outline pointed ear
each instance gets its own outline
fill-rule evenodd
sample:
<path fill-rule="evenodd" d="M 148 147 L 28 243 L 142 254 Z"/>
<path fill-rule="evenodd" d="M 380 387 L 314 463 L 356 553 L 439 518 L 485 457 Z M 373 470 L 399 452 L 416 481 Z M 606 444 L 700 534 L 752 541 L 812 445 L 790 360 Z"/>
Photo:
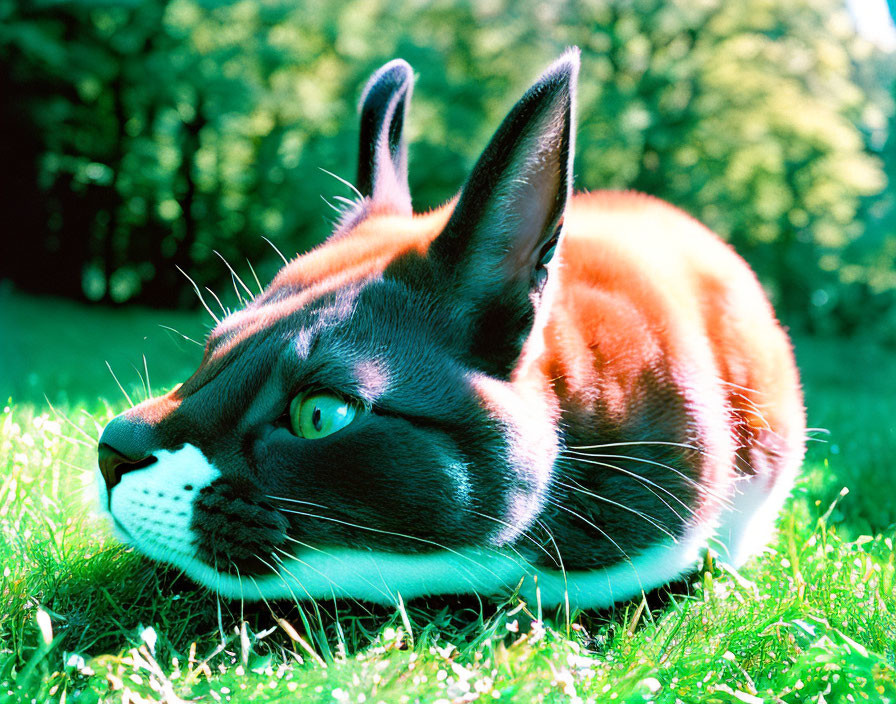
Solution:
<path fill-rule="evenodd" d="M 413 73 L 411 67 L 403 59 L 395 59 L 382 67 L 372 75 L 364 89 L 359 105 L 360 117 L 360 136 L 357 187 L 362 194 L 369 199 L 372 211 L 408 214 L 412 212 L 407 173 L 407 145 L 403 135 L 403 125 L 413 86 Z"/>
<path fill-rule="evenodd" d="M 579 61 L 578 49 L 571 49 L 547 69 L 511 110 L 474 167 L 447 226 L 430 247 L 429 257 L 440 269 L 451 299 L 461 306 L 473 332 L 472 349 L 486 369 L 502 377 L 509 373 L 518 359 L 524 341 L 531 332 L 548 274 L 548 264 L 562 235 L 561 220 L 571 192 L 575 126 L 575 92 Z"/>

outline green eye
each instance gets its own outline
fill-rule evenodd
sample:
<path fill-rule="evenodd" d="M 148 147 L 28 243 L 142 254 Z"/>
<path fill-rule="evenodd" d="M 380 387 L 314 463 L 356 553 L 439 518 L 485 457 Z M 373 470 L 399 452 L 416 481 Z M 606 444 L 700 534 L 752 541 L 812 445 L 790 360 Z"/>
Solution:
<path fill-rule="evenodd" d="M 324 392 L 311 392 L 296 396 L 290 404 L 290 419 L 293 432 L 299 437 L 310 439 L 317 439 L 325 437 L 340 430 L 350 424 L 356 415 L 356 407 L 339 396 Z"/>

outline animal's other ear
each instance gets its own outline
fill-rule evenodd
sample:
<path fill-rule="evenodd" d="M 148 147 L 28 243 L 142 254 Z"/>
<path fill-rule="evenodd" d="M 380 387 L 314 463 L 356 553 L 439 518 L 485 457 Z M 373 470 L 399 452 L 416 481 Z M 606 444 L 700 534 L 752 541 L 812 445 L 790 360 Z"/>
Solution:
<path fill-rule="evenodd" d="M 511 110 L 475 165 L 449 222 L 430 247 L 429 256 L 439 267 L 444 280 L 448 281 L 450 299 L 463 310 L 463 315 L 472 330 L 471 352 L 485 370 L 505 378 L 514 367 L 535 320 L 535 313 L 547 279 L 548 266 L 561 235 L 561 219 L 571 191 L 574 138 L 575 89 L 579 63 L 579 49 L 571 49 L 547 69 Z"/>
<path fill-rule="evenodd" d="M 371 211 L 410 215 L 412 211 L 407 172 L 407 145 L 403 135 L 403 125 L 413 86 L 413 73 L 409 64 L 400 58 L 386 64 L 373 74 L 366 85 L 360 101 L 360 135 L 357 186 L 362 195 L 370 199 Z"/>

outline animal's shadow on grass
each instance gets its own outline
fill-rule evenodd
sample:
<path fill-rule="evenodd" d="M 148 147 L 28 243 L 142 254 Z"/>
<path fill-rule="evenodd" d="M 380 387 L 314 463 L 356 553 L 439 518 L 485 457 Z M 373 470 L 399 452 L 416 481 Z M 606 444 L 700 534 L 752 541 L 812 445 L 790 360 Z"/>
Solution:
<path fill-rule="evenodd" d="M 528 632 L 538 613 L 537 604 L 523 603 L 517 598 L 491 599 L 474 595 L 453 595 L 415 599 L 403 607 L 370 604 L 344 599 L 298 602 L 283 600 L 254 602 L 223 599 L 177 572 L 122 549 L 106 551 L 93 557 L 94 565 L 60 576 L 44 603 L 56 618 L 64 650 L 90 655 L 122 653 L 142 644 L 146 627 L 153 628 L 158 657 L 169 662 L 175 657 L 184 662 L 192 648 L 199 659 L 276 657 L 329 660 L 354 654 L 370 647 L 406 649 L 425 643 L 432 645 L 451 643 L 461 649 L 487 638 L 505 640 L 508 644 Z M 561 633 L 574 631 L 583 646 L 598 652 L 606 648 L 620 629 L 635 630 L 652 615 L 666 609 L 672 600 L 690 597 L 693 579 L 687 578 L 655 590 L 640 598 L 605 609 L 573 613 L 570 619 L 562 608 L 543 612 L 543 623 Z"/>
<path fill-rule="evenodd" d="M 105 554 L 114 577 L 103 578 L 104 565 L 95 565 L 90 574 L 75 574 L 58 588 L 50 605 L 65 619 L 61 627 L 68 630 L 65 649 L 91 654 L 120 652 L 140 644 L 144 628 L 153 627 L 160 657 L 185 659 L 194 643 L 198 658 L 236 653 L 241 658 L 274 654 L 288 659 L 293 652 L 305 659 L 348 657 L 369 647 L 408 648 L 424 643 L 451 643 L 459 647 L 489 638 L 511 642 L 530 630 L 539 613 L 537 604 L 521 602 L 519 598 L 491 599 L 474 595 L 453 595 L 415 599 L 405 606 L 384 606 L 343 599 L 298 602 L 287 600 L 253 602 L 223 599 L 175 571 L 120 549 L 95 556 L 100 560 Z M 543 610 L 543 623 L 561 633 L 568 632 L 573 623 L 576 637 L 589 649 L 602 651 L 620 629 L 637 630 L 650 614 L 664 610 L 672 600 L 690 596 L 692 579 L 683 579 L 638 598 L 606 609 L 567 614 L 563 609 Z M 116 554 L 123 564 L 113 565 Z"/>

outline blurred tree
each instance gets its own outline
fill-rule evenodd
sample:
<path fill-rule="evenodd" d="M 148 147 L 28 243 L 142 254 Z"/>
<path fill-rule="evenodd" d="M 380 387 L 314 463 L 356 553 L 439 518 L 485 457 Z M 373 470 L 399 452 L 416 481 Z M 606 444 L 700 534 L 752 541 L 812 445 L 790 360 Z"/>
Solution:
<path fill-rule="evenodd" d="M 862 235 L 841 249 L 827 253 L 822 261 L 826 278 L 812 295 L 816 305 L 811 306 L 809 321 L 813 329 L 828 332 L 853 333 L 869 329 L 882 339 L 896 344 L 896 194 L 891 187 L 877 195 L 862 200 L 858 218 L 863 228 Z M 857 81 L 868 99 L 863 115 L 862 127 L 869 150 L 879 158 L 888 183 L 896 184 L 896 53 L 883 51 L 868 43 L 861 46 L 856 62 Z"/>
<path fill-rule="evenodd" d="M 835 0 L 720 2 L 637 0 L 632 3 L 597 3 L 591 16 L 556 25 L 558 33 L 593 48 L 601 82 L 590 99 L 583 95 L 579 170 L 584 182 L 630 187 L 660 196 L 693 213 L 734 244 L 759 271 L 779 306 L 804 312 L 820 277 L 825 255 L 838 250 L 863 233 L 855 218 L 861 196 L 879 192 L 884 182 L 879 165 L 867 154 L 858 123 L 867 100 L 852 79 L 851 49 L 856 39 L 842 4 Z"/>
<path fill-rule="evenodd" d="M 864 198 L 882 190 L 885 172 L 869 152 L 869 117 L 893 112 L 864 89 L 856 70 L 866 65 L 841 0 L 585 0 L 490 0 L 483 2 L 376 0 L 284 2 L 169 0 L 153 4 L 74 0 L 64 4 L 0 0 L 0 87 L 10 99 L 0 109 L 11 185 L 3 190 L 17 249 L 0 257 L 0 272 L 24 286 L 115 302 L 139 300 L 160 305 L 188 305 L 192 287 L 175 269 L 180 266 L 202 285 L 230 286 L 230 274 L 214 250 L 246 273 L 245 257 L 257 264 L 263 281 L 278 264 L 261 235 L 290 255 L 323 239 L 336 217 L 320 196 L 352 194 L 322 169 L 353 179 L 357 132 L 354 100 L 370 72 L 393 55 L 404 56 L 420 74 L 410 121 L 412 189 L 417 210 L 435 206 L 452 196 L 504 113 L 542 67 L 571 43 L 583 47 L 576 186 L 636 188 L 671 201 L 708 223 L 748 257 L 791 320 L 809 323 L 834 312 L 827 302 L 843 283 L 844 253 L 870 236 L 856 216 Z M 873 256 L 852 258 L 850 276 L 868 281 L 882 267 L 880 249 Z"/>

